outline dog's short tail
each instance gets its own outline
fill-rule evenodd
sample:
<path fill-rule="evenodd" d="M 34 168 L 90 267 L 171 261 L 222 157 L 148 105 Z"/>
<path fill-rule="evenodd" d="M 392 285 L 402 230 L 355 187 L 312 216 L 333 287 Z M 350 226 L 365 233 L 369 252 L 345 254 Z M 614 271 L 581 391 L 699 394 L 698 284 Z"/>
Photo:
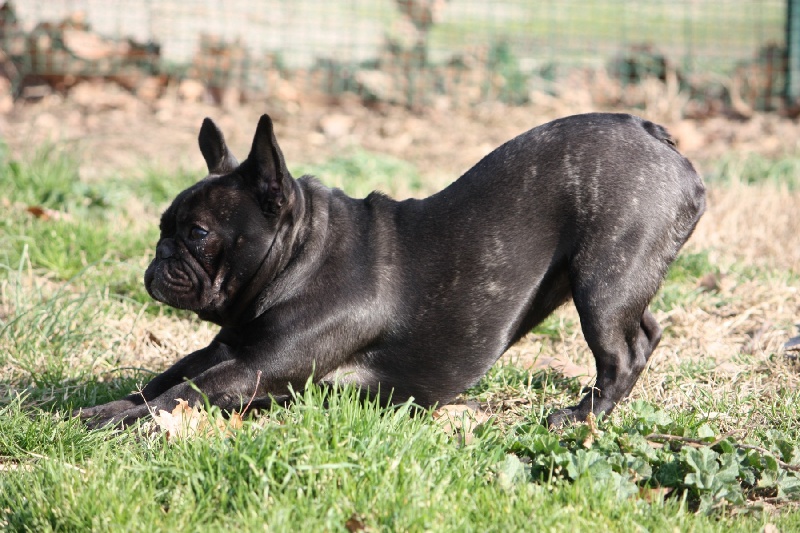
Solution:
<path fill-rule="evenodd" d="M 665 143 L 673 148 L 677 148 L 675 140 L 664 127 L 649 121 L 644 120 L 642 124 L 643 128 L 651 135 L 657 139 Z"/>

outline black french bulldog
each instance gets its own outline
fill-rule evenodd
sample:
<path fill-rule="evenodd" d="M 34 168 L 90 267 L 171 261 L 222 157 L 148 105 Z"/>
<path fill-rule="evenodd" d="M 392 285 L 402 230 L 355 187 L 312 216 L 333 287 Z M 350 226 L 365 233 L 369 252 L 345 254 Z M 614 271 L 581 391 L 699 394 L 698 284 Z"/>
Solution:
<path fill-rule="evenodd" d="M 306 175 L 296 180 L 289 174 L 268 116 L 261 116 L 248 159 L 239 165 L 213 121 L 205 119 L 198 140 L 210 175 L 180 194 L 162 216 L 156 256 L 145 273 L 145 285 L 153 298 L 222 326 L 211 345 L 189 355 L 152 380 L 140 393 L 79 412 L 91 426 L 127 425 L 157 409 L 172 410 L 177 398 L 199 403 L 202 392 L 211 403 L 229 411 L 240 409 L 254 394 L 263 404 L 303 387 L 310 375 L 319 383 L 351 383 L 394 403 L 412 398 L 422 407 L 446 403 L 479 379 L 511 345 L 571 297 L 578 310 L 584 335 L 596 359 L 596 384 L 576 406 L 553 412 L 547 421 L 554 426 L 611 411 L 630 392 L 661 337 L 661 329 L 647 308 L 672 260 L 692 232 L 705 207 L 704 185 L 690 162 L 681 155 L 663 127 L 631 115 L 599 113 L 566 117 L 533 129 L 500 146 L 450 186 L 426 199 L 395 201 L 378 192 L 357 200 Z"/>

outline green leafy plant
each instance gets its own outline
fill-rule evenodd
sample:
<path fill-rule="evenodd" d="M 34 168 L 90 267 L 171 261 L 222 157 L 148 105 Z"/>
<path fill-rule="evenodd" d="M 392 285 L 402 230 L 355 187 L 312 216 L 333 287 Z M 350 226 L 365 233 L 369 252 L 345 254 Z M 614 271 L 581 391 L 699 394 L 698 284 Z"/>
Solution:
<path fill-rule="evenodd" d="M 520 68 L 519 61 L 513 51 L 510 43 L 506 39 L 494 42 L 489 51 L 488 66 L 490 70 L 500 76 L 502 83 L 498 90 L 500 100 L 516 105 L 525 104 L 529 99 L 528 77 Z"/>
<path fill-rule="evenodd" d="M 501 441 L 508 452 L 523 460 L 528 478 L 540 483 L 551 483 L 560 479 L 574 482 L 587 478 L 610 489 L 621 498 L 629 497 L 649 489 L 670 489 L 675 497 L 688 498 L 689 503 L 700 512 L 709 513 L 721 507 L 743 504 L 746 500 L 767 494 L 778 499 L 800 499 L 800 458 L 797 447 L 777 431 L 770 431 L 755 443 L 753 439 L 737 439 L 734 435 L 722 434 L 707 422 L 694 419 L 688 423 L 675 421 L 668 413 L 642 401 L 631 403 L 628 417 L 621 426 L 598 424 L 592 420 L 587 423 L 570 426 L 557 435 L 536 422 L 521 424 L 504 434 L 495 428 L 483 428 L 480 433 L 491 441 Z"/>

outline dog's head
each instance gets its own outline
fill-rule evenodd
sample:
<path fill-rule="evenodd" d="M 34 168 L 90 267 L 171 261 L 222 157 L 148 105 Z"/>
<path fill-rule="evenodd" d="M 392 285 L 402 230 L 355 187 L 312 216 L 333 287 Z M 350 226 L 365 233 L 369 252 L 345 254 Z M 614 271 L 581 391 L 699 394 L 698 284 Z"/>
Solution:
<path fill-rule="evenodd" d="M 286 217 L 296 196 L 296 184 L 287 170 L 283 156 L 275 138 L 271 119 L 264 114 L 259 122 L 250 153 L 240 165 L 228 148 L 221 132 L 209 118 L 204 120 L 199 136 L 199 145 L 209 171 L 209 175 L 177 196 L 161 217 L 160 236 L 155 255 L 145 274 L 145 286 L 152 297 L 171 306 L 196 312 L 201 318 L 220 324 L 230 324 L 274 276 L 274 249 L 279 243 Z"/>

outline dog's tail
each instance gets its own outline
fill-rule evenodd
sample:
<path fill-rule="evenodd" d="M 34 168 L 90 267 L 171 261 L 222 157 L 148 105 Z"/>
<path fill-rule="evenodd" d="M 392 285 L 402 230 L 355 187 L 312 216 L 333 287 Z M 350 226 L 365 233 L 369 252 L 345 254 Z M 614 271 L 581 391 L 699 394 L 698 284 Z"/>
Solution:
<path fill-rule="evenodd" d="M 668 145 L 674 149 L 677 149 L 677 145 L 675 140 L 663 126 L 654 123 L 643 119 L 642 127 L 652 136 Z"/>

